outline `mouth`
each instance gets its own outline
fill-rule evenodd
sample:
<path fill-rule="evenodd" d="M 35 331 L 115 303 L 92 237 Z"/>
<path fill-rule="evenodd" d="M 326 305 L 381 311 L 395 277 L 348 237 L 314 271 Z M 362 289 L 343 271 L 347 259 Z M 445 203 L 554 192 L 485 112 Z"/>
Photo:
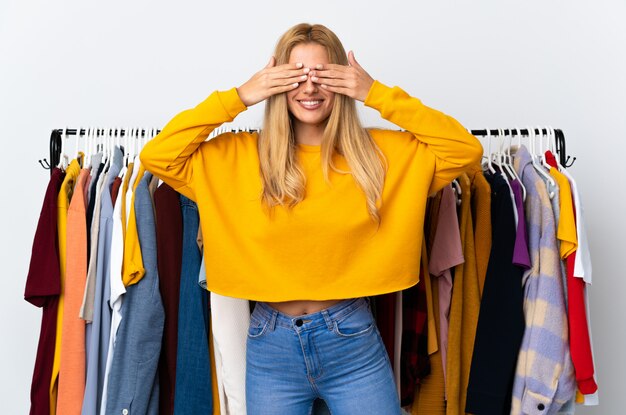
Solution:
<path fill-rule="evenodd" d="M 315 100 L 297 100 L 300 106 L 303 108 L 307 110 L 315 110 L 321 107 L 322 104 L 324 100 L 322 99 L 319 99 Z"/>

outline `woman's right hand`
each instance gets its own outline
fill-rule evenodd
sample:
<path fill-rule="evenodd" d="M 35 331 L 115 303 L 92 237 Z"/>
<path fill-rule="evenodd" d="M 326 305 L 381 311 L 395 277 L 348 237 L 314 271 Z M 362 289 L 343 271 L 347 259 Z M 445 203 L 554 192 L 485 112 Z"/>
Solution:
<path fill-rule="evenodd" d="M 237 89 L 238 94 L 243 103 L 248 107 L 258 103 L 268 98 L 273 95 L 286 92 L 297 88 L 300 82 L 306 81 L 311 68 L 303 68 L 303 63 L 294 63 L 275 66 L 275 59 L 272 55 L 268 64 L 265 68 L 258 72 L 249 80 Z"/>

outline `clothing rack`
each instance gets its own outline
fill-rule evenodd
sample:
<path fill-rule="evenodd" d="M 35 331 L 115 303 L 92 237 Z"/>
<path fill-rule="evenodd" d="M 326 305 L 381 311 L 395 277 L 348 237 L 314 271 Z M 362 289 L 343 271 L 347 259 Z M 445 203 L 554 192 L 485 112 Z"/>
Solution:
<path fill-rule="evenodd" d="M 52 171 L 52 167 L 59 164 L 62 145 L 61 141 L 64 134 L 68 136 L 76 135 L 80 137 L 88 134 L 88 129 L 81 128 L 53 129 L 51 133 L 49 150 L 50 154 L 50 161 L 43 159 L 38 160 L 39 164 L 45 169 Z M 530 132 L 528 128 L 515 129 L 476 129 L 468 130 L 472 135 L 477 136 L 484 137 L 489 135 L 493 137 L 500 137 L 503 132 L 503 136 L 529 136 Z M 561 129 L 554 129 L 556 141 L 556 150 L 561 165 L 565 167 L 570 167 L 577 158 L 568 156 L 566 152 L 566 146 L 564 134 Z M 96 136 L 98 137 L 106 133 L 110 136 L 117 137 L 125 137 L 132 130 L 139 136 L 143 138 L 151 131 L 150 129 L 100 128 L 95 131 Z M 548 128 L 534 128 L 534 133 L 538 135 L 548 134 Z M 229 131 L 234 133 L 244 131 L 255 132 L 260 130 L 254 129 L 233 128 Z M 160 129 L 156 129 L 156 134 L 160 133 Z"/>

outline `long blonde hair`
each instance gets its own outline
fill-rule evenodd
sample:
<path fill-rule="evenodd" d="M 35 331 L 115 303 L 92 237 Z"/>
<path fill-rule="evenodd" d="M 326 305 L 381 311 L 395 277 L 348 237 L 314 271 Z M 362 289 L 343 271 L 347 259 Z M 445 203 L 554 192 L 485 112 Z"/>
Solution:
<path fill-rule="evenodd" d="M 360 125 L 354 99 L 342 94 L 335 94 L 333 108 L 324 130 L 321 148 L 321 160 L 324 179 L 329 183 L 329 166 L 336 172 L 342 174 L 351 174 L 366 196 L 367 208 L 371 218 L 380 226 L 379 203 L 382 203 L 382 193 L 387 165 L 385 157 L 367 131 Z M 260 170 L 263 185 L 262 202 L 266 208 L 272 208 L 277 205 L 286 205 L 290 209 L 304 199 L 306 175 L 297 163 L 296 143 L 292 121 L 288 108 L 286 94 L 278 94 L 269 98 L 266 103 L 263 126 L 259 134 L 258 147 Z M 276 65 L 288 63 L 292 49 L 298 44 L 315 43 L 325 47 L 328 52 L 330 63 L 348 65 L 348 60 L 344 48 L 336 35 L 323 25 L 301 23 L 289 29 L 278 41 L 275 50 Z M 343 171 L 337 168 L 332 159 L 333 150 L 344 157 L 352 171 Z"/>

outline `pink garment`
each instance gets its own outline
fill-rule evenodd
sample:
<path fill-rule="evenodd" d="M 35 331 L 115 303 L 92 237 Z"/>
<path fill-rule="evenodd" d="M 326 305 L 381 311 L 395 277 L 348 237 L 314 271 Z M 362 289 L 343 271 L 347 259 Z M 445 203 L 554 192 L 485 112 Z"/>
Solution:
<path fill-rule="evenodd" d="M 464 262 L 457 211 L 456 198 L 451 186 L 447 185 L 443 190 L 439 211 L 436 232 L 433 243 L 431 255 L 429 262 L 429 274 L 438 277 L 439 316 L 440 322 L 440 350 L 443 363 L 444 379 L 446 374 L 449 316 L 453 284 L 452 279 L 451 269 Z"/>

